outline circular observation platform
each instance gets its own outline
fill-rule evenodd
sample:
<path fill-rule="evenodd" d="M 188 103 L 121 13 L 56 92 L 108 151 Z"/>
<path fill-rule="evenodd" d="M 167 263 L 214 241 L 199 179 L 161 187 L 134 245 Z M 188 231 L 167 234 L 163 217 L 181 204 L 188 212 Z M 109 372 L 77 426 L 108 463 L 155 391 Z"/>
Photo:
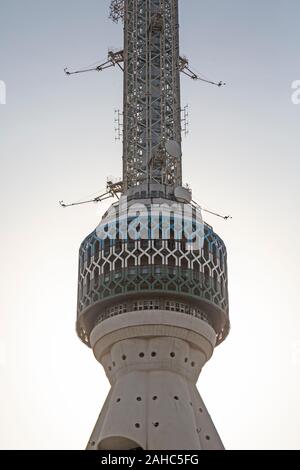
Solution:
<path fill-rule="evenodd" d="M 228 334 L 230 325 L 229 320 L 227 262 L 227 254 L 225 244 L 208 224 L 202 224 L 202 246 L 191 246 L 181 231 L 181 237 L 178 231 L 180 224 L 173 214 L 167 220 L 160 214 L 154 224 L 154 215 L 139 216 L 140 225 L 139 231 L 135 230 L 135 239 L 124 237 L 124 224 L 120 215 L 118 205 L 113 206 L 118 209 L 113 216 L 106 212 L 101 222 L 102 232 L 97 229 L 87 236 L 81 245 L 79 255 L 78 302 L 76 327 L 79 338 L 90 347 L 90 334 L 97 325 L 109 318 L 131 312 L 148 311 L 150 316 L 153 310 L 177 312 L 198 318 L 208 323 L 215 330 L 217 344 L 221 343 Z M 198 222 L 195 212 L 191 211 L 190 215 L 182 217 L 182 225 L 195 228 Z M 131 214 L 125 221 L 126 231 L 130 233 L 129 226 L 135 222 L 136 217 Z M 102 236 L 113 223 L 112 238 Z"/>

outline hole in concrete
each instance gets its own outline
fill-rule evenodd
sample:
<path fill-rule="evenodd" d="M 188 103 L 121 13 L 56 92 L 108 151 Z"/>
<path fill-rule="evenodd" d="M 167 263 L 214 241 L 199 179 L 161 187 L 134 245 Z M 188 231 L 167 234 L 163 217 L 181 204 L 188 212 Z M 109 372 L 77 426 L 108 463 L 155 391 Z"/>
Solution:
<path fill-rule="evenodd" d="M 191 366 L 194 367 L 195 366 L 195 362 L 191 362 Z"/>
<path fill-rule="evenodd" d="M 139 355 L 140 358 L 143 358 L 145 355 L 142 351 Z"/>
<path fill-rule="evenodd" d="M 203 411 L 203 409 L 201 408 L 199 408 L 199 412 L 202 413 Z"/>
<path fill-rule="evenodd" d="M 118 403 L 122 400 L 119 398 L 115 401 Z"/>
<path fill-rule="evenodd" d="M 140 443 L 138 443 L 127 438 L 123 436 L 119 436 L 117 437 L 113 437 L 107 438 L 101 441 L 97 446 L 98 450 L 119 450 L 117 451 L 124 450 L 133 450 L 142 449 Z"/>
<path fill-rule="evenodd" d="M 124 360 L 125 361 L 127 357 L 125 356 L 127 355 L 122 355 L 122 360 Z"/>
<path fill-rule="evenodd" d="M 141 397 L 137 397 L 136 400 L 140 402 L 141 400 L 142 402 L 142 398 Z"/>
<path fill-rule="evenodd" d="M 109 366 L 108 369 L 110 372 L 112 370 L 111 366 Z"/>
<path fill-rule="evenodd" d="M 152 352 L 151 355 L 152 357 L 156 357 L 157 353 L 156 352 Z"/>
<path fill-rule="evenodd" d="M 205 436 L 206 440 L 210 440 L 210 436 L 208 435 Z"/>
<path fill-rule="evenodd" d="M 171 352 L 170 355 L 173 359 L 175 357 L 175 353 L 173 352 Z"/>
<path fill-rule="evenodd" d="M 188 362 L 188 358 L 186 357 L 184 362 L 187 363 Z"/>
<path fill-rule="evenodd" d="M 157 422 L 153 423 L 154 427 L 156 427 L 156 428 L 160 425 L 158 424 L 160 423 Z"/>
<path fill-rule="evenodd" d="M 175 401 L 176 400 L 179 400 L 178 396 L 174 396 Z"/>
<path fill-rule="evenodd" d="M 114 363 L 113 361 L 113 367 L 117 366 L 116 365 L 115 361 Z"/>
<path fill-rule="evenodd" d="M 157 400 L 158 397 L 157 396 L 153 396 L 153 398 L 152 398 L 154 401 Z"/>
<path fill-rule="evenodd" d="M 135 426 L 136 428 L 140 428 L 140 424 L 139 423 L 135 423 Z"/>

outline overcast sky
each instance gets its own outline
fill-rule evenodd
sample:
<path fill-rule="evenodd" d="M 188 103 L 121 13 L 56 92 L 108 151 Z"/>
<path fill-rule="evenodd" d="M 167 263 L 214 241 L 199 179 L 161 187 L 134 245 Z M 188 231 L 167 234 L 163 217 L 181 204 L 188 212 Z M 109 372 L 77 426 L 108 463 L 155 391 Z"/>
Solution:
<path fill-rule="evenodd" d="M 107 20 L 109 0 L 0 0 L 0 79 L 7 84 L 6 105 L 0 104 L 1 310 L 0 347 L 0 448 L 77 449 L 85 447 L 109 388 L 104 372 L 89 350 L 75 335 L 78 248 L 84 237 L 95 227 L 108 204 L 85 206 L 63 210 L 58 207 L 59 199 L 76 200 L 103 190 L 108 175 L 121 176 L 121 145 L 114 143 L 114 108 L 122 108 L 122 73 L 119 68 L 68 78 L 62 73 L 65 66 L 80 67 L 104 60 L 109 47 L 122 48 L 122 27 Z M 299 407 L 300 361 L 299 260 L 299 194 L 300 106 L 292 103 L 292 82 L 300 79 L 299 31 L 300 3 L 296 0 L 181 0 L 181 53 L 189 57 L 191 67 L 212 79 L 226 81 L 228 85 L 221 89 L 182 78 L 182 105 L 190 104 L 190 133 L 183 146 L 184 181 L 192 186 L 194 199 L 213 209 L 232 214 L 232 221 L 225 222 L 210 216 L 205 217 L 227 244 L 229 266 L 231 333 L 202 371 L 198 387 L 227 449 L 300 448 L 300 411 Z"/>

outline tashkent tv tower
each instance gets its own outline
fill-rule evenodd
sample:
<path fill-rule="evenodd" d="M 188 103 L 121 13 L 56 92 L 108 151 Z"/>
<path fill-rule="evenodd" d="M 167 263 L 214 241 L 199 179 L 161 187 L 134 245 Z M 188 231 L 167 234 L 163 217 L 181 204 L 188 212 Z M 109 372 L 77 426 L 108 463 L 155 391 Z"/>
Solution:
<path fill-rule="evenodd" d="M 81 340 L 92 349 L 95 357 L 103 367 L 111 386 L 109 393 L 88 443 L 87 449 L 119 450 L 132 449 L 157 450 L 212 450 L 225 448 L 196 387 L 196 383 L 203 367 L 211 357 L 215 347 L 225 339 L 229 331 L 226 246 L 210 226 L 202 221 L 200 206 L 193 201 L 190 188 L 182 184 L 182 153 L 181 149 L 182 117 L 180 94 L 180 74 L 184 73 L 193 79 L 207 81 L 191 71 L 187 59 L 179 55 L 179 37 L 178 0 L 113 0 L 110 7 L 112 21 L 124 23 L 124 48 L 116 52 L 110 51 L 106 62 L 92 69 L 73 71 L 65 70 L 68 75 L 93 70 L 100 71 L 116 65 L 124 73 L 123 134 L 123 179 L 119 182 L 107 181 L 107 192 L 93 200 L 98 201 L 117 195 L 117 200 L 104 215 L 97 228 L 81 243 L 79 260 L 77 333 Z M 207 82 L 219 86 L 223 83 Z"/>

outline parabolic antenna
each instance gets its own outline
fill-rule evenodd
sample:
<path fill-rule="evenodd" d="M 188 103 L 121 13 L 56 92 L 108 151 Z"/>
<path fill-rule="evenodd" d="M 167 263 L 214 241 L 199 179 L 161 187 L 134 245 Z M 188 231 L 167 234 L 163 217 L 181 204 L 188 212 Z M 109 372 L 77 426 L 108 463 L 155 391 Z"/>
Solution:
<path fill-rule="evenodd" d="M 189 204 L 191 202 L 192 198 L 192 194 L 190 189 L 185 187 L 179 186 L 175 188 L 175 190 L 174 194 L 176 199 L 180 202 Z"/>
<path fill-rule="evenodd" d="M 167 140 L 165 146 L 165 148 L 168 154 L 173 157 L 179 159 L 181 158 L 182 154 L 181 148 L 179 144 L 174 140 Z"/>

